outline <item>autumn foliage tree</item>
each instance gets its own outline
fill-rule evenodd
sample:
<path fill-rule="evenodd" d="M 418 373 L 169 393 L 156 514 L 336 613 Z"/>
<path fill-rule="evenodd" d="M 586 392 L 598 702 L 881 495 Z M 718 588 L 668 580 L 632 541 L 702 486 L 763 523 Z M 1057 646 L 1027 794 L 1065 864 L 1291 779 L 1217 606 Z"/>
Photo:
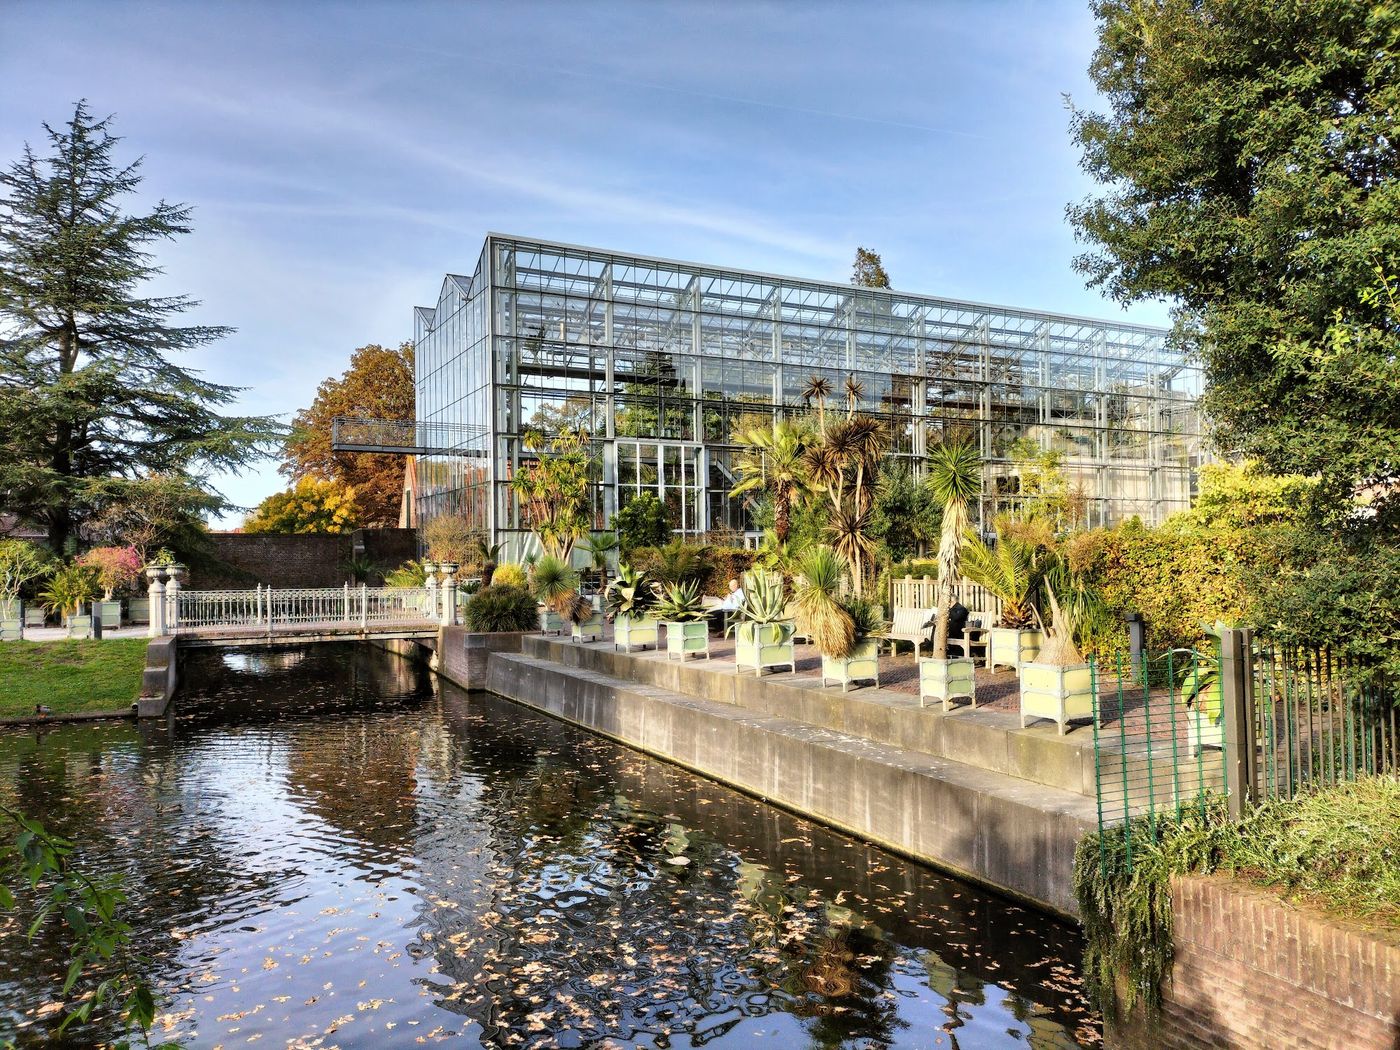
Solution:
<path fill-rule="evenodd" d="M 332 450 L 332 421 L 338 416 L 407 421 L 415 419 L 414 346 L 407 341 L 394 350 L 373 343 L 359 348 L 352 353 L 349 368 L 341 375 L 321 382 L 312 405 L 296 414 L 281 471 L 295 481 L 311 478 L 353 488 L 361 526 L 392 526 L 398 523 L 405 466 L 404 456 L 391 454 L 337 452 Z"/>
<path fill-rule="evenodd" d="M 355 489 L 339 483 L 306 476 L 295 483 L 291 490 L 275 494 L 262 501 L 244 523 L 243 531 L 250 534 L 265 533 L 291 534 L 346 533 L 357 527 L 360 517 Z"/>

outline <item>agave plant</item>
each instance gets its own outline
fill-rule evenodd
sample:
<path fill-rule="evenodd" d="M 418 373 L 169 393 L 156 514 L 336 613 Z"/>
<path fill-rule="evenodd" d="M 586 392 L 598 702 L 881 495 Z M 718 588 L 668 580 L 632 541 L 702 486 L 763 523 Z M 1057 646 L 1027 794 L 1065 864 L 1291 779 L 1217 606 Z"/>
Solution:
<path fill-rule="evenodd" d="M 704 606 L 699 584 L 693 581 L 670 585 L 665 588 L 655 605 L 654 612 L 659 619 L 669 622 L 701 621 L 707 618 L 708 613 Z"/>
<path fill-rule="evenodd" d="M 655 594 L 644 572 L 624 563 L 619 565 L 617 576 L 606 592 L 605 609 L 609 618 L 615 621 L 619 617 L 638 619 L 645 617 L 652 611 L 656 601 Z"/>
<path fill-rule="evenodd" d="M 840 586 L 844 567 L 840 558 L 829 547 L 816 547 L 799 560 L 795 586 L 794 603 L 807 633 L 823 654 L 835 658 L 843 658 L 849 654 L 855 641 L 855 626 L 851 616 L 842 605 L 840 598 Z"/>
<path fill-rule="evenodd" d="M 786 611 L 787 599 L 781 578 L 770 573 L 749 571 L 744 577 L 744 598 L 734 612 L 730 629 L 741 623 L 763 625 L 787 622 L 789 618 Z"/>

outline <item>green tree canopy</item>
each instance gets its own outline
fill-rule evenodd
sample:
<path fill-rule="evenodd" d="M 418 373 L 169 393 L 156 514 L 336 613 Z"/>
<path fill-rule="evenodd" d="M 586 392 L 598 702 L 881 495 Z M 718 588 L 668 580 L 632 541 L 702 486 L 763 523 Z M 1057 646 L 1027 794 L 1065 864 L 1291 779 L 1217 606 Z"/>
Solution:
<path fill-rule="evenodd" d="M 1377 265 L 1390 271 L 1400 248 L 1400 191 L 1394 138 L 1400 97 L 1400 4 L 1349 0 L 1096 0 L 1100 42 L 1089 72 L 1110 105 L 1105 114 L 1075 110 L 1071 123 L 1087 172 L 1106 187 L 1102 194 L 1067 209 L 1080 236 L 1095 247 L 1076 261 L 1080 271 L 1123 303 L 1163 297 L 1176 305 L 1177 338 L 1198 349 L 1207 373 L 1206 413 L 1221 449 L 1254 457 L 1273 472 L 1321 475 L 1330 506 L 1341 507 L 1357 483 L 1395 476 L 1400 467 L 1400 332 L 1389 296 L 1378 293 Z"/>
<path fill-rule="evenodd" d="M 338 416 L 407 421 L 415 419 L 414 354 L 412 342 L 406 342 L 393 349 L 370 343 L 353 351 L 348 369 L 341 375 L 321 382 L 311 406 L 296 414 L 281 471 L 294 480 L 313 477 L 353 487 L 364 525 L 393 526 L 399 522 L 406 458 L 397 454 L 336 452 L 331 449 L 333 419 Z"/>
<path fill-rule="evenodd" d="M 851 284 L 864 287 L 887 289 L 891 287 L 889 276 L 884 267 L 879 253 L 858 246 L 852 271 Z"/>
<path fill-rule="evenodd" d="M 152 244 L 190 232 L 190 208 L 161 201 L 144 213 L 130 214 L 123 207 L 140 185 L 139 160 L 122 167 L 113 157 L 118 140 L 109 133 L 110 119 L 98 120 L 79 102 L 70 121 L 58 129 L 44 124 L 50 152 L 42 158 L 26 145 L 19 159 L 0 171 L 0 465 L 0 506 L 46 526 L 51 546 L 61 551 L 79 523 L 155 474 L 198 481 L 210 470 L 236 470 L 266 451 L 279 429 L 269 418 L 220 415 L 239 390 L 213 383 L 174 362 L 175 355 L 213 342 L 231 332 L 222 326 L 172 324 L 174 318 L 197 304 L 186 296 L 148 296 L 142 289 L 162 271 L 153 263 Z"/>

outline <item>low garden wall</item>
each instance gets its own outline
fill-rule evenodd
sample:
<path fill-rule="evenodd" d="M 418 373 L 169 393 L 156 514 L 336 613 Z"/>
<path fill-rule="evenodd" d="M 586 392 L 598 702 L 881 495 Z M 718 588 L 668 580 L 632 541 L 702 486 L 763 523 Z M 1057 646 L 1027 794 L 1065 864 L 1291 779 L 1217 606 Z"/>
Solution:
<path fill-rule="evenodd" d="M 191 565 L 187 587 L 198 589 L 243 588 L 259 583 L 276 587 L 337 587 L 351 580 L 346 567 L 352 557 L 360 557 L 387 571 L 417 556 L 416 529 L 380 529 L 362 529 L 339 535 L 313 534 L 304 535 L 213 533 L 208 537 L 212 545 L 209 558 Z"/>
<path fill-rule="evenodd" d="M 1400 1045 L 1400 933 L 1385 934 L 1345 922 L 1312 909 L 1291 905 L 1269 890 L 1221 877 L 1190 876 L 1173 880 L 1174 965 L 1159 1017 L 1139 1019 L 1110 1034 L 1109 1045 L 1130 1048 L 1200 1048 L 1225 1046 L 1263 1050 L 1346 1047 L 1350 1050 L 1391 1050 Z"/>

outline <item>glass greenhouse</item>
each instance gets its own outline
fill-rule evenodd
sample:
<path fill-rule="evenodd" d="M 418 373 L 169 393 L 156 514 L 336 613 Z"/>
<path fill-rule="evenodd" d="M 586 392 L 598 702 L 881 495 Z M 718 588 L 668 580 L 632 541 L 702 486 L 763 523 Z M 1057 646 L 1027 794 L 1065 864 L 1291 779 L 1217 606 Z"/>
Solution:
<path fill-rule="evenodd" d="M 986 463 L 981 519 L 1019 498 L 1019 466 L 1030 449 L 1058 451 L 1088 525 L 1109 524 L 1136 515 L 1151 523 L 1190 505 L 1200 448 L 1196 409 L 1201 373 L 1171 349 L 1158 328 L 694 264 L 490 234 L 471 276 L 447 275 L 435 306 L 415 308 L 418 420 L 452 438 L 417 461 L 417 520 L 458 512 L 515 548 L 527 531 L 509 481 L 536 454 L 525 438 L 529 431 L 583 427 L 592 437 L 596 458 L 593 510 L 597 528 L 638 492 L 654 492 L 666 505 L 677 534 L 753 533 L 749 496 L 732 497 L 737 431 L 812 409 L 802 394 L 813 377 L 826 377 L 832 393 L 825 411 L 846 411 L 848 379 L 856 386 L 860 409 L 885 421 L 892 456 L 919 474 L 928 445 L 955 433 L 976 440 Z"/>

